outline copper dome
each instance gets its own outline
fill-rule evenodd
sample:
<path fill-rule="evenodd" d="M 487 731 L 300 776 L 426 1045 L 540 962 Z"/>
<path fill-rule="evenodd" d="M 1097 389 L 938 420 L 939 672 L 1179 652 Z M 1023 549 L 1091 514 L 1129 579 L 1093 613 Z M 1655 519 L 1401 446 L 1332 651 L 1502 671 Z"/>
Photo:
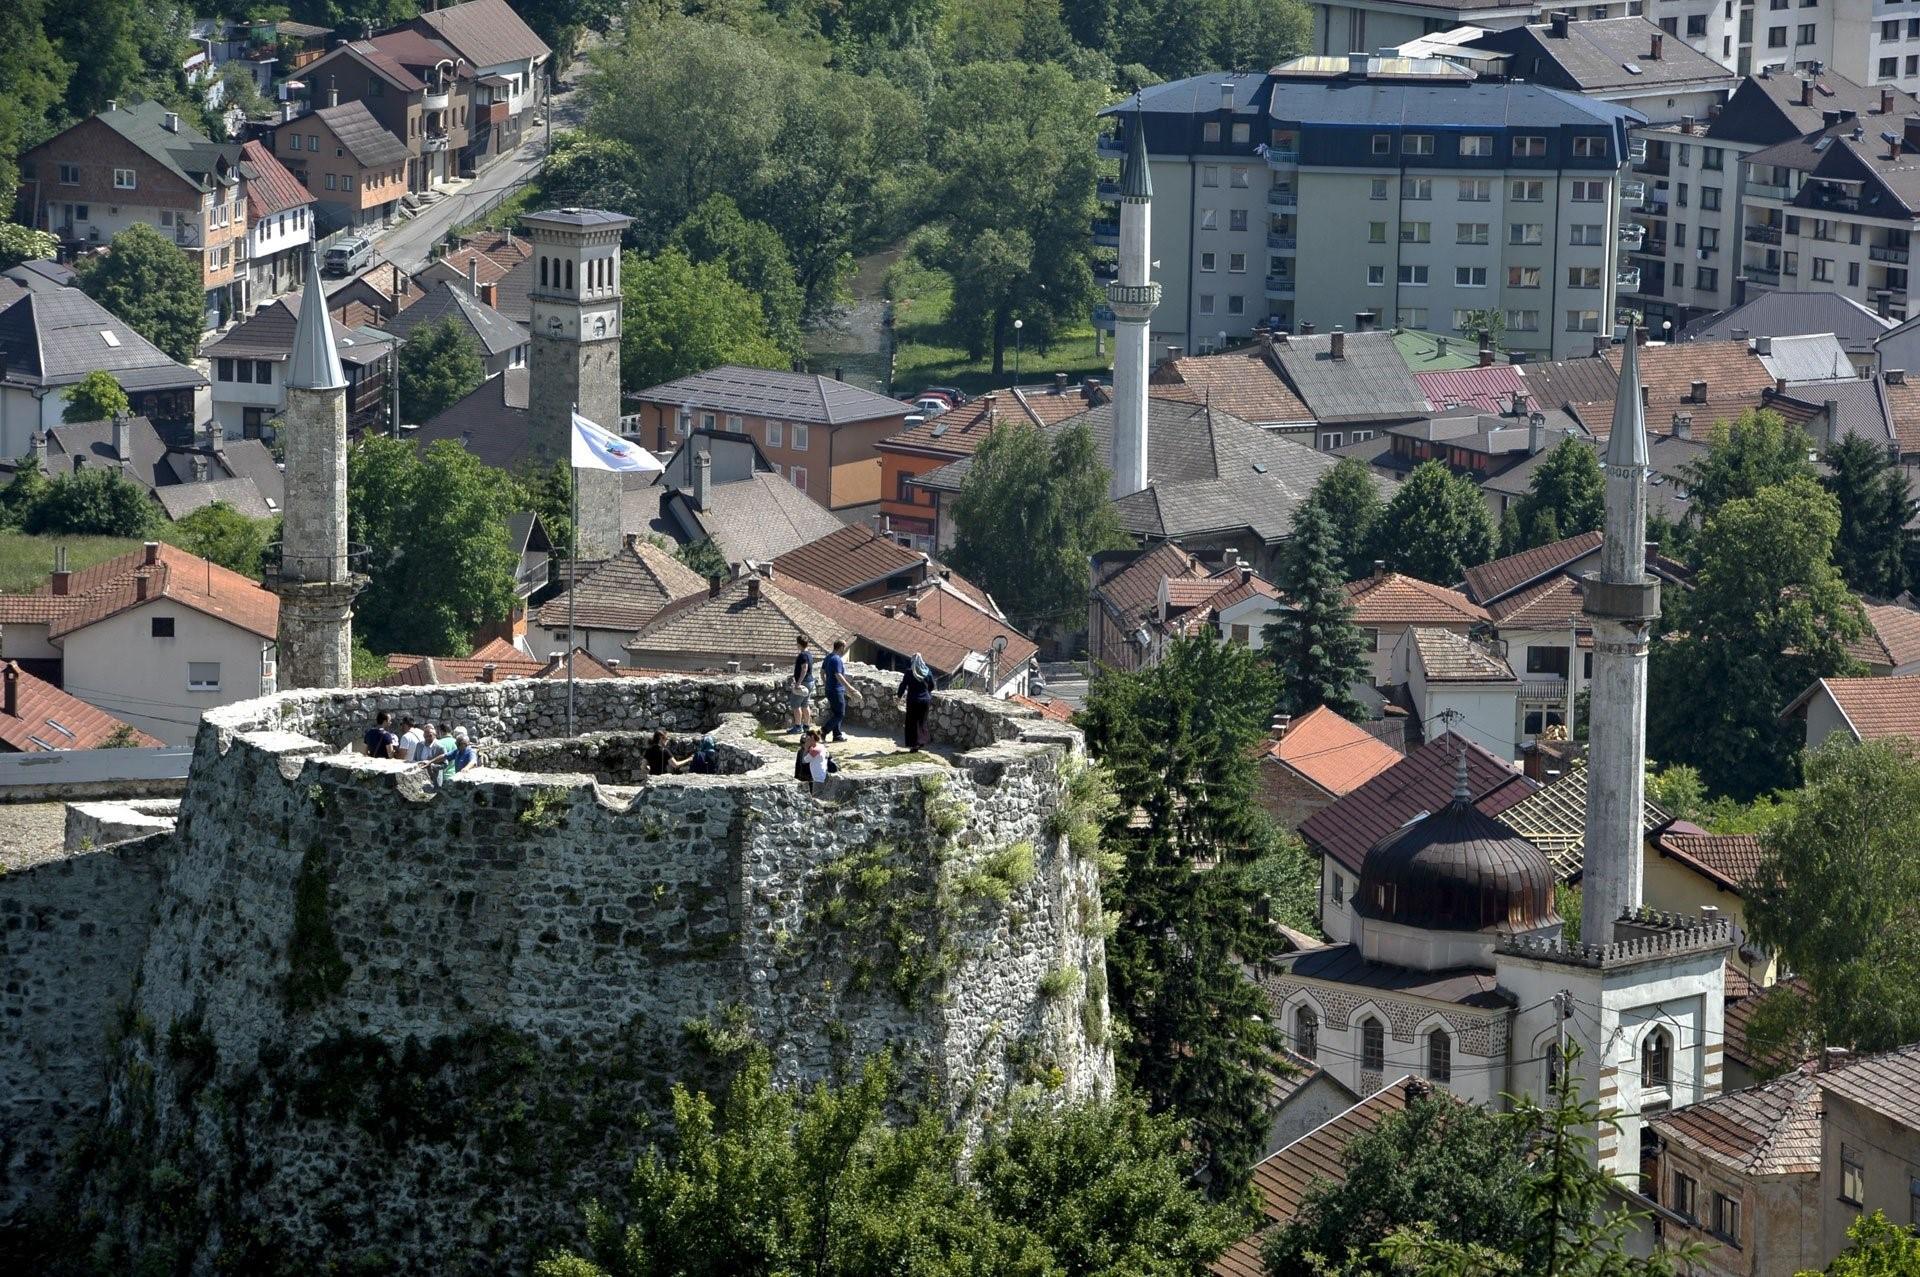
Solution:
<path fill-rule="evenodd" d="M 1539 849 L 1473 806 L 1461 775 L 1451 804 L 1382 838 L 1366 854 L 1354 900 L 1355 910 L 1366 918 L 1431 930 L 1470 931 L 1488 930 L 1525 931 L 1558 923 L 1554 902 L 1555 874 Z"/>

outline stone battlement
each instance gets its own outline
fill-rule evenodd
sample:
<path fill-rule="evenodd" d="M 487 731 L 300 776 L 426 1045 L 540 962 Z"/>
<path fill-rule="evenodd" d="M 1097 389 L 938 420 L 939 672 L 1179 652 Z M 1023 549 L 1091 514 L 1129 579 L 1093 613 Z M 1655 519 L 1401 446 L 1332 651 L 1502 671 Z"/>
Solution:
<path fill-rule="evenodd" d="M 1534 934 L 1504 936 L 1495 943 L 1496 954 L 1595 968 L 1613 969 L 1732 947 L 1735 942 L 1731 920 L 1724 918 L 1705 919 L 1641 907 L 1623 912 L 1615 924 L 1616 941 L 1603 945 L 1570 943 L 1559 937 Z"/>
<path fill-rule="evenodd" d="M 781 677 L 592 679 L 576 685 L 577 738 L 562 738 L 566 685 L 549 681 L 287 693 L 207 713 L 175 830 L 142 854 L 156 870 L 125 894 L 145 928 L 117 965 L 92 967 L 71 1000 L 126 1007 L 133 1030 L 62 1077 L 114 1077 L 107 1116 L 141 1159 L 205 1168 L 205 1182 L 245 1186 L 225 1208 L 287 1256 L 340 1256 L 337 1238 L 451 1272 L 520 1268 L 544 1239 L 570 1227 L 583 1197 L 613 1191 L 673 1081 L 713 1086 L 747 1045 L 765 1048 L 782 1083 L 808 1084 L 886 1048 L 911 1083 L 972 1131 L 1020 1092 L 1096 1095 L 1111 1088 L 1098 866 L 1080 838 L 1088 802 L 1080 734 L 1013 705 L 965 692 L 936 697 L 930 753 L 851 765 L 818 787 L 793 780 L 794 745 L 762 735 L 786 719 Z M 465 725 L 481 748 L 481 765 L 434 788 L 420 767 L 343 752 L 379 710 Z M 51 1183 L 50 1149 L 77 1136 L 66 1117 L 99 1097 L 51 1095 L 27 1119 L 39 1171 L 11 1158 L 23 1200 Z M 680 754 L 701 733 L 716 737 L 722 774 L 646 777 L 639 757 L 654 729 L 669 731 Z M 891 729 L 896 679 L 855 666 L 857 725 Z M 44 997 L 15 1020 L 26 1040 L 63 1033 Z M 106 1200 L 133 1242 L 152 1239 L 153 1218 Z M 89 904 L 79 895 L 47 925 L 79 931 Z M 31 871 L 0 880 L 0 911 L 33 884 Z M 500 1122 L 526 1168 L 505 1174 Z M 196 1253 L 211 1261 L 223 1245 L 209 1235 Z"/>

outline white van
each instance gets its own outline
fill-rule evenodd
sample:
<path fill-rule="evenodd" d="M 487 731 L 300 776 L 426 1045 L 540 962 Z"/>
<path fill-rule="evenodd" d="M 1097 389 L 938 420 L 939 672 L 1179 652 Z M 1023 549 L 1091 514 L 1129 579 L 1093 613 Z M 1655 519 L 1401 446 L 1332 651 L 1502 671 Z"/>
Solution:
<path fill-rule="evenodd" d="M 371 264 L 373 259 L 373 246 L 370 240 L 358 237 L 348 237 L 329 247 L 325 256 L 324 273 L 333 276 L 348 276 L 358 272 Z"/>

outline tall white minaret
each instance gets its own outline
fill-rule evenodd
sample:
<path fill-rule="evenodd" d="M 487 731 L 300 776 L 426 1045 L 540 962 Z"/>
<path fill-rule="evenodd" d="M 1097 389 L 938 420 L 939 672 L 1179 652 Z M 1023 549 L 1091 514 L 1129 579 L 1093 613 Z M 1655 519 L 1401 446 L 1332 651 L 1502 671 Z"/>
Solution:
<path fill-rule="evenodd" d="M 266 582 L 280 599 L 277 632 L 277 686 L 281 689 L 351 687 L 351 626 L 353 602 L 367 579 L 351 570 L 347 536 L 347 383 L 335 344 L 315 247 L 310 243 L 305 249 L 305 279 L 287 371 L 287 405 L 280 429 L 285 458 L 285 502 L 279 563 Z"/>
<path fill-rule="evenodd" d="M 1649 630 L 1660 611 L 1660 584 L 1645 568 L 1646 484 L 1649 462 L 1637 352 L 1638 328 L 1629 326 L 1618 380 L 1611 435 L 1604 460 L 1606 508 L 1600 571 L 1584 575 L 1584 610 L 1594 633 L 1581 934 L 1583 943 L 1599 945 L 1614 941 L 1614 924 L 1624 911 L 1643 904 L 1643 814 Z"/>
<path fill-rule="evenodd" d="M 1118 498 L 1148 487 L 1147 391 L 1149 323 L 1161 297 L 1160 284 L 1150 281 L 1151 253 L 1150 209 L 1152 186 L 1146 147 L 1143 115 L 1137 106 L 1128 124 L 1128 147 L 1120 178 L 1120 220 L 1117 279 L 1108 286 L 1108 301 L 1115 318 L 1114 427 L 1111 464 L 1111 497 Z"/>

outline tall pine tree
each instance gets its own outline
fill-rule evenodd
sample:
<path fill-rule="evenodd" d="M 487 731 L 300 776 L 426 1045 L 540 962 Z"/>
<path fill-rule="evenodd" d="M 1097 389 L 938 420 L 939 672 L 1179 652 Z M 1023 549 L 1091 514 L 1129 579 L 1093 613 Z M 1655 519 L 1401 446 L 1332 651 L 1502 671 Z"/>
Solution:
<path fill-rule="evenodd" d="M 1908 587 L 1905 553 L 1909 539 L 1905 528 L 1910 508 L 1909 482 L 1901 470 L 1890 461 L 1882 448 L 1858 436 L 1849 436 L 1828 450 L 1825 457 L 1829 472 L 1821 481 L 1839 505 L 1840 529 L 1834 548 L 1834 563 L 1847 583 L 1857 593 L 1892 599 Z"/>
<path fill-rule="evenodd" d="M 1280 712 L 1299 716 L 1322 704 L 1349 720 L 1362 717 L 1362 707 L 1352 692 L 1352 685 L 1366 677 L 1364 641 L 1356 625 L 1340 570 L 1338 532 L 1326 510 L 1310 503 L 1301 506 L 1294 520 L 1294 537 L 1281 586 L 1285 608 L 1265 629 L 1262 637 L 1280 680 Z"/>
<path fill-rule="evenodd" d="M 1111 1008 L 1127 1027 L 1118 1056 L 1123 1070 L 1156 1111 L 1174 1113 L 1191 1123 L 1193 1145 L 1218 1196 L 1241 1192 L 1264 1143 L 1268 1089 L 1278 1043 L 1266 997 L 1245 973 L 1276 953 L 1275 933 L 1259 916 L 1261 899 L 1248 870 L 1278 845 L 1279 833 L 1256 800 L 1257 768 L 1254 746 L 1263 735 L 1277 688 L 1265 661 L 1248 648 L 1204 639 L 1174 641 L 1160 664 L 1140 672 L 1100 674 L 1080 719 L 1090 747 L 1110 772 L 1119 801 L 1102 837 L 1118 864 L 1103 886 L 1104 901 L 1119 917 L 1106 949 Z"/>
<path fill-rule="evenodd" d="M 1379 484 L 1364 462 L 1348 457 L 1342 459 L 1316 482 L 1307 499 L 1308 504 L 1319 507 L 1329 515 L 1339 540 L 1341 575 L 1348 581 L 1368 574 L 1373 553 L 1374 529 L 1383 507 Z"/>

